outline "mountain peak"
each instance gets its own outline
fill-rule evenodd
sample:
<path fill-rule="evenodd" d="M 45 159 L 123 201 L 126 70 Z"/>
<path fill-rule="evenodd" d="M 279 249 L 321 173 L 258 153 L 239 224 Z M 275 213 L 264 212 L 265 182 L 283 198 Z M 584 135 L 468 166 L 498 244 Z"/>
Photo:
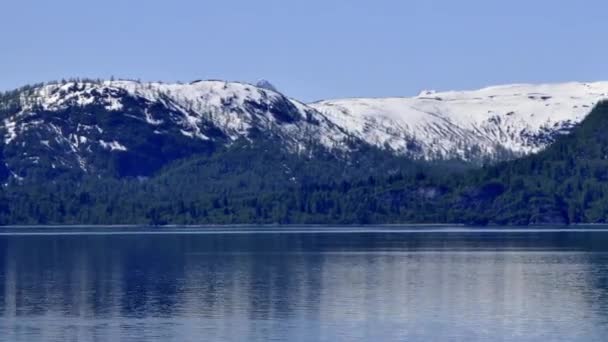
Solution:
<path fill-rule="evenodd" d="M 269 90 L 276 92 L 279 92 L 277 88 L 270 82 L 269 81 L 264 79 L 260 79 L 255 85 L 256 85 L 256 87 L 264 89 Z"/>

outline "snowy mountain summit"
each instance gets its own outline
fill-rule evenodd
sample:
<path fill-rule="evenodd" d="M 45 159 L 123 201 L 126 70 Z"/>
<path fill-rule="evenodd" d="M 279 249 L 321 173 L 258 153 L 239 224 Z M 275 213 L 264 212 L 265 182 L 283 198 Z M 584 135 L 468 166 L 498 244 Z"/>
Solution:
<path fill-rule="evenodd" d="M 254 142 L 271 139 L 293 153 L 307 153 L 319 147 L 342 153 L 357 153 L 361 144 L 371 145 L 409 158 L 429 160 L 456 159 L 475 162 L 502 160 L 540 151 L 553 142 L 558 135 L 566 133 L 589 113 L 593 106 L 608 95 L 608 82 L 496 86 L 473 91 L 454 91 L 446 92 L 424 91 L 414 98 L 362 98 L 330 100 L 308 104 L 286 97 L 267 81 L 253 85 L 235 82 L 215 81 L 197 81 L 187 84 L 146 83 L 131 81 L 66 81 L 51 84 L 30 86 L 0 95 L 0 133 L 3 137 L 1 161 L 6 169 L 0 171 L 21 178 L 37 170 L 46 174 L 67 169 L 76 169 L 89 174 L 108 172 L 121 176 L 147 176 L 175 160 L 202 153 L 210 153 L 239 141 Z"/>
<path fill-rule="evenodd" d="M 4 138 L 3 150 L 4 162 L 10 173 L 20 177 L 39 167 L 48 170 L 79 169 L 84 173 L 97 174 L 113 169 L 112 173 L 121 176 L 146 176 L 175 160 L 203 153 L 210 153 L 239 141 L 275 140 L 291 153 L 304 153 L 317 145 L 330 149 L 343 149 L 348 135 L 314 109 L 274 91 L 242 83 L 218 81 L 197 81 L 187 84 L 144 83 L 133 81 L 69 81 L 28 87 L 0 95 L 0 130 Z"/>
<path fill-rule="evenodd" d="M 509 156 L 513 157 L 538 152 L 550 144 L 557 135 L 566 133 L 584 118 L 598 102 L 608 96 L 608 82 L 592 83 L 572 83 L 536 85 L 524 84 L 497 86 L 471 91 L 451 91 L 447 92 L 423 91 L 416 97 L 406 98 L 360 98 L 322 101 L 310 105 L 349 133 L 371 144 L 388 148 L 400 153 L 423 159 L 490 159 L 499 160 Z"/>

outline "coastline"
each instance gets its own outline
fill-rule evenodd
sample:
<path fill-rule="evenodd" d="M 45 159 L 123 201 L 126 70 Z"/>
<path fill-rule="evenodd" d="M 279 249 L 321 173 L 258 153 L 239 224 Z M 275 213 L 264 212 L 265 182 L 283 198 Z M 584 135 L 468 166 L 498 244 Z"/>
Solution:
<path fill-rule="evenodd" d="M 226 225 L 204 226 L 184 226 L 180 225 L 162 226 L 130 225 L 79 225 L 19 226 L 0 226 L 0 236 L 51 236 L 72 235 L 76 236 L 91 235 L 204 235 L 241 235 L 272 234 L 485 234 L 508 234 L 561 233 L 608 233 L 608 225 L 548 226 L 489 226 L 483 227 L 475 226 L 440 224 L 428 225 L 353 225 L 349 226 L 327 225 Z"/>

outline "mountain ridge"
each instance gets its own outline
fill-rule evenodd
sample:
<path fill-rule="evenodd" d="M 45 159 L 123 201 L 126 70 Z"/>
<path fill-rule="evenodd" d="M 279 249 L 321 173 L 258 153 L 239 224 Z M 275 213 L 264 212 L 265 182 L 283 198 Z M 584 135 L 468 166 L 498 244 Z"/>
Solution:
<path fill-rule="evenodd" d="M 345 127 L 347 131 L 364 140 L 378 145 L 385 144 L 398 151 L 406 150 L 409 142 L 418 143 L 422 152 L 418 157 L 425 159 L 456 157 L 468 159 L 466 148 L 479 148 L 482 155 L 496 154 L 502 149 L 511 153 L 516 157 L 537 152 L 547 147 L 555 138 L 557 134 L 566 133 L 586 116 L 597 103 L 608 95 L 608 82 L 583 83 L 572 82 L 557 84 L 519 84 L 495 86 L 470 91 L 424 92 L 415 97 L 355 98 L 319 101 L 310 105 Z M 368 130 L 368 122 L 375 122 L 378 129 Z"/>
<path fill-rule="evenodd" d="M 608 94 L 608 82 L 528 85 L 524 84 L 494 86 L 471 91 L 423 92 L 415 97 L 383 98 L 363 98 L 328 100 L 306 104 L 280 93 L 272 86 L 258 87 L 248 83 L 217 80 L 199 80 L 188 83 L 143 82 L 128 80 L 70 80 L 20 88 L 0 95 L 0 131 L 3 135 L 2 172 L 18 179 L 24 178 L 34 169 L 42 169 L 47 176 L 71 169 L 79 169 L 85 173 L 125 176 L 148 176 L 172 161 L 199 153 L 209 153 L 242 139 L 249 141 L 271 137 L 291 153 L 305 155 L 319 147 L 340 154 L 357 153 L 363 145 L 372 146 L 409 159 L 426 161 L 459 160 L 476 164 L 493 163 L 539 152 L 548 146 L 560 135 L 566 134 L 584 118 L 595 104 Z"/>

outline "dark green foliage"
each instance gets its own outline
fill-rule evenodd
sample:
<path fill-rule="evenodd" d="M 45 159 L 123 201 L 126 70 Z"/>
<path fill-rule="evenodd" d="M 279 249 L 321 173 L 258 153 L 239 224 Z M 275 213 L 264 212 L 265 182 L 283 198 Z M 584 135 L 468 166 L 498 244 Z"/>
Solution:
<path fill-rule="evenodd" d="M 49 182 L 32 182 L 14 183 L 4 189 L 3 198 L 7 199 L 7 206 L 0 205 L 0 222 L 7 224 L 89 223 L 96 224 L 138 223 L 145 224 L 296 223 L 352 223 L 401 222 L 404 215 L 409 221 L 416 218 L 415 211 L 423 207 L 423 203 L 446 191 L 426 181 L 426 177 L 434 174 L 431 167 L 393 156 L 389 153 L 372 148 L 353 154 L 330 153 L 322 148 L 315 149 L 306 156 L 286 152 L 273 140 L 254 143 L 240 140 L 228 148 L 209 155 L 200 155 L 172 163 L 150 178 L 78 178 L 66 173 Z M 409 188 L 404 188 L 403 184 L 410 184 Z M 426 220 L 432 220 L 432 214 Z"/>
<path fill-rule="evenodd" d="M 461 196 L 472 194 L 472 199 L 467 201 L 463 196 L 458 205 L 463 212 L 470 213 L 474 219 L 496 224 L 590 223 L 606 223 L 608 219 L 608 138 L 608 103 L 604 102 L 599 104 L 571 134 L 563 136 L 547 149 L 541 153 L 510 162 L 503 163 L 468 174 L 460 183 L 471 189 L 459 192 Z M 502 191 L 492 193 L 496 196 L 488 198 L 487 184 L 494 184 L 495 188 L 501 187 Z"/>

